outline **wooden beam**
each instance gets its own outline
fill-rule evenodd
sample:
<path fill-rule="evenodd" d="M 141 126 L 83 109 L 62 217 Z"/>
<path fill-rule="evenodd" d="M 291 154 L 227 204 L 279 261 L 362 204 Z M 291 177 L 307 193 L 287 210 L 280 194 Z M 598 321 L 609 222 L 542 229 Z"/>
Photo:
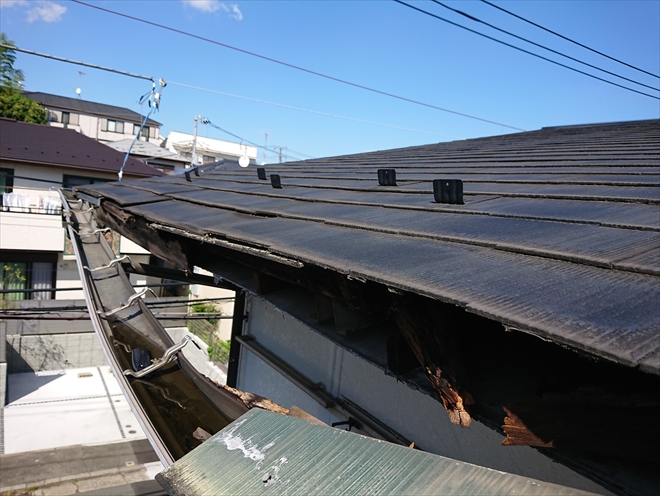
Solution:
<path fill-rule="evenodd" d="M 439 396 L 440 400 L 448 412 L 451 422 L 465 428 L 471 424 L 472 418 L 466 408 L 474 402 L 471 395 L 463 389 L 457 376 L 460 361 L 458 349 L 447 335 L 448 329 L 438 325 L 431 319 L 423 303 L 412 298 L 397 298 L 392 309 L 392 316 L 415 356 L 424 369 L 427 378 Z"/>

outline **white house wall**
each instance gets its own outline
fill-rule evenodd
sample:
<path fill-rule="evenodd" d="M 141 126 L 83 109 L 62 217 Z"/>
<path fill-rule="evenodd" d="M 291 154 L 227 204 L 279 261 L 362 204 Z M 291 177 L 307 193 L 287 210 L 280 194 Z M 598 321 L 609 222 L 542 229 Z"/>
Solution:
<path fill-rule="evenodd" d="M 98 141 L 114 142 L 129 138 L 134 138 L 133 130 L 134 122 L 124 121 L 118 118 L 110 118 L 113 120 L 124 123 L 124 133 L 119 133 L 106 131 L 102 131 L 101 121 L 105 118 L 101 117 L 81 114 L 79 114 L 79 121 L 78 125 L 67 124 L 67 128 L 72 129 Z M 150 137 L 149 142 L 160 145 L 159 128 L 150 126 Z M 63 128 L 64 124 L 57 122 L 49 121 L 49 126 Z"/>
<path fill-rule="evenodd" d="M 61 251 L 64 246 L 64 234 L 60 215 L 49 215 L 12 212 L 1 212 L 0 217 L 0 250 Z"/>
<path fill-rule="evenodd" d="M 243 332 L 254 336 L 257 342 L 314 382 L 322 382 L 329 393 L 336 397 L 346 397 L 424 450 L 483 466 L 602 494 L 610 494 L 597 484 L 562 465 L 554 462 L 533 448 L 500 446 L 504 436 L 476 421 L 466 430 L 451 424 L 446 411 L 441 403 L 401 382 L 370 362 L 340 347 L 331 340 L 259 296 L 247 296 L 247 321 Z M 237 388 L 270 398 L 285 407 L 298 406 L 328 424 L 337 420 L 334 416 L 302 390 L 251 352 L 242 345 L 239 364 Z"/>

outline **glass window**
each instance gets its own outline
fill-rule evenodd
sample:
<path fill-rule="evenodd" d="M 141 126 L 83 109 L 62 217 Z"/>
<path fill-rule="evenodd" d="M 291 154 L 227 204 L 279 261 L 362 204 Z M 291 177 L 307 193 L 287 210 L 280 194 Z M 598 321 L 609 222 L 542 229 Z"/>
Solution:
<path fill-rule="evenodd" d="M 4 168 L 0 168 L 0 194 L 5 193 L 11 193 L 13 188 L 14 178 L 14 169 Z"/>
<path fill-rule="evenodd" d="M 27 262 L 4 262 L 0 264 L 0 285 L 2 290 L 13 290 L 28 289 L 28 279 Z M 0 299 L 9 300 L 21 300 L 26 299 L 26 293 L 22 292 L 17 292 L 13 293 L 0 293 Z"/>
<path fill-rule="evenodd" d="M 89 184 L 102 183 L 108 182 L 114 179 L 107 179 L 90 177 L 64 174 L 62 184 L 65 189 L 70 189 L 76 186 L 80 186 Z"/>
<path fill-rule="evenodd" d="M 125 122 L 108 119 L 107 122 L 107 131 L 112 132 L 120 133 L 123 134 L 124 132 L 124 123 Z"/>
<path fill-rule="evenodd" d="M 67 127 L 70 122 L 70 113 L 68 112 L 62 112 L 62 119 L 61 121 L 64 125 L 64 127 Z"/>

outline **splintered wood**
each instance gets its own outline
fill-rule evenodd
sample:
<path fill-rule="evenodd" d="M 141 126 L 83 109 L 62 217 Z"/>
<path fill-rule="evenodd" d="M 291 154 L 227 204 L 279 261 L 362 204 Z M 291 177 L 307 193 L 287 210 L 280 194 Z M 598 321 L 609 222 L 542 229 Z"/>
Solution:
<path fill-rule="evenodd" d="M 392 315 L 396 323 L 425 372 L 427 378 L 439 396 L 440 400 L 447 411 L 451 422 L 465 428 L 470 426 L 472 419 L 465 406 L 473 404 L 473 400 L 470 394 L 461 388 L 456 377 L 456 367 L 452 367 L 451 363 L 458 361 L 457 352 L 441 334 L 442 329 L 438 329 L 423 317 L 423 308 L 420 304 L 413 315 L 407 305 L 402 302 L 395 306 Z"/>

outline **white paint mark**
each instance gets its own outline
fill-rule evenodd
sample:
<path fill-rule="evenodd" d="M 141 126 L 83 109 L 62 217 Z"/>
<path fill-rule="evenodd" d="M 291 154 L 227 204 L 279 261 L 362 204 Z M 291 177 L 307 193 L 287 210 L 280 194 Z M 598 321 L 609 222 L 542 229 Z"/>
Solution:
<path fill-rule="evenodd" d="M 274 443 L 270 443 L 262 448 L 261 449 L 252 442 L 250 438 L 244 439 L 239 435 L 233 434 L 244 421 L 242 421 L 226 432 L 223 432 L 217 441 L 224 443 L 228 450 L 241 450 L 245 458 L 249 458 L 258 463 L 264 460 L 266 451 L 274 445 Z"/>

